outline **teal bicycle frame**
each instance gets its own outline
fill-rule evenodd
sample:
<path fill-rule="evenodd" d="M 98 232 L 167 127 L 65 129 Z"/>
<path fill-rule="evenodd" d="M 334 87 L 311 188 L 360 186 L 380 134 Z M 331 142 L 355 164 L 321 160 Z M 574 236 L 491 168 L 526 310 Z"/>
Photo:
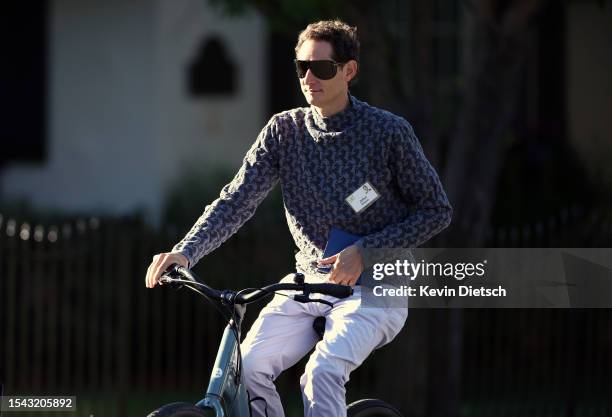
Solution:
<path fill-rule="evenodd" d="M 196 404 L 197 407 L 214 410 L 216 417 L 251 417 L 248 395 L 240 377 L 240 366 L 238 356 L 238 343 L 232 321 L 236 320 L 235 324 L 239 330 L 246 308 L 243 306 L 236 306 L 236 315 L 225 328 L 210 378 L 205 397 Z"/>
<path fill-rule="evenodd" d="M 240 376 L 242 371 L 239 341 L 242 322 L 246 309 L 246 304 L 257 301 L 277 291 L 284 290 L 299 291 L 291 296 L 297 302 L 320 302 L 331 305 L 328 301 L 309 298 L 310 293 L 326 294 L 338 298 L 348 298 L 352 293 L 352 288 L 347 286 L 327 283 L 315 284 L 304 283 L 303 274 L 294 274 L 294 283 L 279 283 L 260 288 L 250 288 L 238 292 L 229 290 L 223 291 L 216 290 L 199 281 L 191 271 L 179 266 L 174 266 L 161 278 L 160 283 L 180 284 L 198 293 L 217 305 L 226 319 L 228 320 L 222 337 L 205 396 L 195 406 L 182 403 L 169 404 L 155 411 L 152 416 L 171 416 L 175 415 L 190 416 L 199 415 L 215 417 L 251 417 L 250 402 L 259 399 L 250 399 Z M 181 414 L 173 414 L 177 407 L 188 407 L 184 414 L 180 409 Z"/>

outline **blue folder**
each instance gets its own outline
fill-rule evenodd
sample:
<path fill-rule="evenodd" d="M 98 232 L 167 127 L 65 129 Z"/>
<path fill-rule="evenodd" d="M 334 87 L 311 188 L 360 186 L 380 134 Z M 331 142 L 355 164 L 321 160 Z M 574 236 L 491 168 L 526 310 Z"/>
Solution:
<path fill-rule="evenodd" d="M 324 251 L 323 258 L 327 258 L 337 254 L 347 247 L 353 244 L 362 237 L 361 236 L 355 235 L 333 227 L 330 230 L 327 243 Z M 317 270 L 322 273 L 329 273 L 331 270 L 331 266 L 327 267 L 318 267 Z"/>
<path fill-rule="evenodd" d="M 353 244 L 362 237 L 361 236 L 355 235 L 336 228 L 332 227 L 329 232 L 328 239 L 324 252 L 323 257 L 326 258 L 334 255 L 339 253 L 344 249 Z"/>

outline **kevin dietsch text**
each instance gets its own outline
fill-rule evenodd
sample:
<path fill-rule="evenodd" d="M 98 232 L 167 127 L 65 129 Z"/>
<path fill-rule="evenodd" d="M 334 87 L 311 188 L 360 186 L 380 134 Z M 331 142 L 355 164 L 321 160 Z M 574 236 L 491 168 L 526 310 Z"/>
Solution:
<path fill-rule="evenodd" d="M 474 287 L 470 285 L 461 285 L 456 288 L 450 288 L 446 286 L 442 288 L 432 288 L 429 286 L 411 287 L 404 285 L 397 287 L 384 287 L 381 285 L 373 287 L 373 295 L 383 297 L 389 296 L 406 297 L 414 297 L 418 296 L 423 297 L 475 297 L 507 297 L 507 291 L 501 286 L 494 288 L 490 288 L 482 286 L 478 287 Z"/>

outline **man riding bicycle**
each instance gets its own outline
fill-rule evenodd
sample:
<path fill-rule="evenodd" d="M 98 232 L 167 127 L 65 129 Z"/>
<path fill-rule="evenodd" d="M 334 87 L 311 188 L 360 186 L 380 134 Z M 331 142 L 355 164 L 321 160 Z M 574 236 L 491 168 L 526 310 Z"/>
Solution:
<path fill-rule="evenodd" d="M 349 85 L 358 73 L 359 45 L 355 28 L 337 20 L 312 23 L 298 36 L 295 64 L 302 91 L 310 107 L 297 108 L 273 115 L 245 156 L 242 166 L 232 181 L 223 188 L 219 197 L 207 207 L 188 234 L 169 252 L 156 255 L 147 271 L 146 286 L 152 288 L 171 263 L 191 267 L 236 232 L 253 214 L 259 204 L 273 187 L 280 182 L 288 225 L 299 251 L 296 255 L 296 269 L 305 275 L 307 282 L 330 282 L 354 286 L 354 296 L 334 302 L 333 308 L 315 303 L 301 304 L 278 295 L 264 308 L 241 344 L 244 382 L 250 397 L 254 417 L 277 417 L 285 415 L 273 382 L 281 372 L 295 364 L 314 347 L 301 379 L 305 416 L 346 417 L 345 385 L 351 372 L 359 366 L 373 350 L 391 341 L 403 327 L 407 316 L 407 308 L 363 308 L 357 281 L 364 269 L 364 250 L 371 248 L 411 248 L 419 246 L 449 225 L 452 210 L 436 173 L 426 158 L 410 124 L 402 118 L 358 100 L 349 93 Z M 332 227 L 360 237 L 356 242 L 335 255 L 321 259 Z M 320 342 L 312 329 L 313 317 L 326 316 L 324 337 Z M 329 274 L 321 273 L 320 266 L 333 266 Z"/>

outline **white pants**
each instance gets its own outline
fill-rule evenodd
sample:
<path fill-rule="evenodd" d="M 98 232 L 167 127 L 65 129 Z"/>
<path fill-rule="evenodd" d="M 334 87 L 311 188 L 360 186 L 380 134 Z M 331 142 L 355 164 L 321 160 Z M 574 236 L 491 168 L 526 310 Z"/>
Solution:
<path fill-rule="evenodd" d="M 251 402 L 253 417 L 284 417 L 283 409 L 274 382 L 281 372 L 295 364 L 315 346 L 300 379 L 305 417 L 346 417 L 345 385 L 351 372 L 359 366 L 373 350 L 391 341 L 401 330 L 407 318 L 408 309 L 401 308 L 361 307 L 361 287 L 356 285 L 354 295 L 342 300 L 326 296 L 320 298 L 334 302 L 333 308 L 320 303 L 303 304 L 278 295 L 264 308 L 241 344 L 244 382 L 251 399 L 261 397 Z M 325 338 L 317 343 L 318 338 L 312 327 L 313 319 L 319 316 L 326 316 Z M 290 275 L 280 282 L 291 282 Z"/>

